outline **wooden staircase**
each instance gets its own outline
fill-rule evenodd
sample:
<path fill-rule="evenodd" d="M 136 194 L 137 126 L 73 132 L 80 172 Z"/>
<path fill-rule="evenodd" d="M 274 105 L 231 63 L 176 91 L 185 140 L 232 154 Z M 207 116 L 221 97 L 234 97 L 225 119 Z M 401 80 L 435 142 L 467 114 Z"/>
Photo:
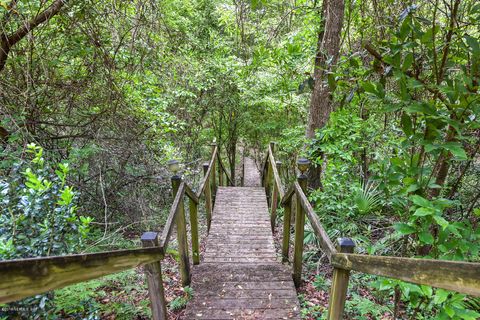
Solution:
<path fill-rule="evenodd" d="M 192 285 L 195 297 L 187 304 L 184 319 L 300 319 L 300 312 L 295 287 L 301 287 L 303 256 L 304 228 L 307 218 L 319 244 L 319 248 L 327 257 L 333 269 L 328 308 L 325 315 L 330 320 L 342 320 L 349 282 L 350 270 L 453 291 L 478 297 L 480 293 L 480 263 L 358 254 L 354 253 L 355 242 L 348 238 L 338 238 L 335 245 L 329 237 L 306 195 L 306 177 L 304 173 L 308 166 L 307 159 L 298 159 L 297 163 L 300 174 L 295 182 L 285 191 L 280 175 L 281 162 L 275 161 L 273 142 L 269 147 L 260 175 L 253 160 L 245 158 L 243 180 L 244 187 L 233 187 L 234 183 L 222 163 L 218 147 L 213 143 L 210 161 L 203 165 L 204 176 L 195 192 L 180 176 L 174 174 L 171 178 L 174 199 L 162 232 L 148 231 L 141 236 L 142 248 L 138 248 L 61 256 L 42 257 L 0 261 L 0 303 L 7 303 L 48 291 L 144 265 L 153 320 L 166 320 L 168 316 L 167 301 L 164 292 L 161 263 L 165 256 L 172 235 L 176 234 L 179 256 L 179 269 L 183 286 Z M 206 251 L 200 264 L 198 216 L 197 207 L 204 203 L 208 235 Z M 277 232 L 282 238 L 281 262 L 292 262 L 291 266 L 281 263 L 275 252 L 272 233 L 276 220 L 276 210 L 283 206 L 283 225 Z M 185 208 L 185 200 L 188 200 L 188 217 Z M 266 194 L 271 206 L 269 215 Z M 290 257 L 292 242 L 294 254 Z M 290 224 L 294 215 L 295 226 Z M 190 238 L 191 254 L 188 244 Z"/>
<path fill-rule="evenodd" d="M 193 300 L 188 303 L 184 319 L 300 319 L 300 308 L 290 270 L 280 263 L 281 259 L 276 255 L 271 228 L 265 189 L 260 186 L 260 176 L 254 162 L 250 159 L 246 159 L 244 169 L 244 183 L 247 187 L 218 187 L 211 226 L 202 263 L 192 269 L 192 286 L 194 294 Z"/>

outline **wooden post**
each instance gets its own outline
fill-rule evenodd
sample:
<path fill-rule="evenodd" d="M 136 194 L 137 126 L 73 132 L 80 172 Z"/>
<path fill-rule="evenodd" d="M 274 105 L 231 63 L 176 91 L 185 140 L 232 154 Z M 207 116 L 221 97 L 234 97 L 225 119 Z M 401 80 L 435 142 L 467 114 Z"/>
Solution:
<path fill-rule="evenodd" d="M 241 187 L 245 186 L 244 185 L 245 165 L 245 158 L 243 157 L 242 161 L 242 165 L 241 182 Z M 263 178 L 261 182 L 262 184 L 263 187 Z"/>
<path fill-rule="evenodd" d="M 272 234 L 275 230 L 276 212 L 278 193 L 278 189 L 276 184 L 274 181 L 273 186 L 273 190 L 271 204 L 271 224 Z"/>
<path fill-rule="evenodd" d="M 288 262 L 289 253 L 290 233 L 290 229 L 291 225 L 290 221 L 291 217 L 291 210 L 292 202 L 291 200 L 285 205 L 284 210 L 283 232 L 282 245 L 282 262 Z"/>
<path fill-rule="evenodd" d="M 187 236 L 186 223 L 184 205 L 183 199 L 181 199 L 176 216 L 175 220 L 177 228 L 177 236 L 179 256 L 179 267 L 181 275 L 182 281 L 182 286 L 188 286 L 190 283 L 190 267 Z M 176 195 L 181 182 L 181 178 L 177 175 L 174 175 L 171 179 L 174 198 Z"/>
<path fill-rule="evenodd" d="M 166 303 L 163 285 L 161 269 L 161 265 L 160 261 L 159 261 L 145 265 L 145 273 L 147 280 L 148 289 L 152 312 L 152 320 L 167 320 L 167 314 Z M 141 237 L 142 247 L 155 247 L 159 245 L 158 240 L 158 233 L 154 232 L 145 232 Z"/>
<path fill-rule="evenodd" d="M 210 228 L 212 213 L 212 207 L 211 188 L 210 179 L 208 176 L 207 178 L 204 191 L 205 197 L 205 201 L 207 224 L 207 233 L 209 232 Z M 209 163 L 203 163 L 204 177 L 207 173 L 209 167 Z"/>
<path fill-rule="evenodd" d="M 332 285 L 330 293 L 330 297 L 328 313 L 328 320 L 341 320 L 343 315 L 347 292 L 350 273 L 350 271 L 338 268 L 334 268 L 332 280 Z M 337 241 L 337 251 L 343 253 L 353 253 L 355 245 L 353 241 L 349 238 L 339 238 Z"/>
<path fill-rule="evenodd" d="M 189 211 L 191 231 L 192 253 L 192 257 L 193 263 L 194 265 L 198 265 L 200 261 L 199 250 L 199 241 L 198 226 L 197 203 L 196 203 L 191 199 L 189 199 Z"/>
<path fill-rule="evenodd" d="M 217 190 L 216 175 L 216 166 L 217 168 L 216 162 L 218 154 L 218 150 L 217 149 L 217 154 L 213 160 L 212 163 L 211 179 L 213 195 L 213 200 L 215 200 Z M 217 145 L 214 141 L 211 145 L 212 149 L 212 157 Z"/>
<path fill-rule="evenodd" d="M 305 214 L 303 208 L 302 208 L 300 199 L 298 195 L 296 195 L 297 199 L 296 204 L 295 231 L 294 255 L 293 268 L 293 278 L 296 288 L 300 287 L 301 283 L 301 279 L 303 256 L 304 234 Z M 299 184 L 304 192 L 306 192 L 307 186 L 307 176 L 302 173 L 297 179 Z"/>
<path fill-rule="evenodd" d="M 265 180 L 264 184 L 266 192 L 268 206 L 271 207 L 272 201 L 272 191 L 271 184 L 273 173 L 273 169 L 271 166 L 270 152 L 268 152 L 267 158 L 266 169 L 266 173 Z M 269 147 L 269 149 L 272 149 L 272 153 L 273 155 L 274 143 L 275 142 L 270 142 Z"/>
<path fill-rule="evenodd" d="M 277 214 L 276 213 L 278 206 L 278 201 L 280 201 L 283 199 L 278 199 L 279 195 L 278 188 L 275 178 L 273 181 L 274 189 L 273 187 L 273 192 L 271 210 L 271 220 L 272 232 L 276 231 L 275 230 L 275 226 L 276 218 Z M 277 173 L 280 170 L 282 162 L 280 161 L 276 161 L 276 163 Z"/>
<path fill-rule="evenodd" d="M 224 177 L 222 168 L 221 163 L 220 155 L 218 154 L 217 158 L 218 162 L 218 172 L 219 186 L 224 186 Z"/>

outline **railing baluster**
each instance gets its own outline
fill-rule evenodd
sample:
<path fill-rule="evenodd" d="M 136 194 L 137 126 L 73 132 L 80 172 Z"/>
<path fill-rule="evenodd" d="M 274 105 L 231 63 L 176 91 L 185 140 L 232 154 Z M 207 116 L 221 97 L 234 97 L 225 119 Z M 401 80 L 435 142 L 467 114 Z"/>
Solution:
<path fill-rule="evenodd" d="M 272 232 L 276 231 L 275 230 L 275 225 L 277 213 L 279 193 L 279 187 L 281 186 L 278 186 L 275 179 L 273 181 L 273 192 L 271 210 L 271 222 Z M 276 161 L 277 172 L 279 172 L 279 171 L 281 167 L 281 161 Z"/>
<path fill-rule="evenodd" d="M 271 206 L 271 227 L 273 233 L 275 230 L 276 213 L 277 207 L 278 189 L 276 183 L 273 183 L 273 190 Z"/>
<path fill-rule="evenodd" d="M 191 230 L 192 253 L 192 257 L 193 263 L 194 265 L 198 265 L 200 261 L 199 250 L 199 244 L 198 223 L 197 204 L 194 200 L 190 199 L 189 200 L 189 211 Z"/>
<path fill-rule="evenodd" d="M 220 158 L 218 155 L 217 159 L 218 163 L 218 172 L 219 186 L 224 186 L 224 176 L 222 167 Z"/>
<path fill-rule="evenodd" d="M 266 189 L 267 199 L 268 204 L 271 208 L 272 204 L 272 193 L 273 191 L 271 185 L 273 184 L 274 186 L 274 183 L 272 183 L 273 175 L 273 168 L 271 164 L 272 160 L 269 156 L 267 162 L 266 168 L 267 166 L 267 173 L 265 185 Z M 272 151 L 271 154 L 273 154 L 273 152 L 275 144 L 274 142 L 270 142 L 269 147 Z"/>
<path fill-rule="evenodd" d="M 212 143 L 211 145 L 212 149 L 212 157 L 213 157 L 211 174 L 211 178 L 210 180 L 212 184 L 213 200 L 215 200 L 217 190 L 216 175 L 216 162 L 218 154 L 216 155 L 215 154 L 216 150 L 218 152 L 216 143 Z"/>
<path fill-rule="evenodd" d="M 206 177 L 206 183 L 204 191 L 205 197 L 206 216 L 207 220 L 207 233 L 209 232 L 211 223 L 212 211 L 212 205 L 211 190 L 210 177 Z M 203 163 L 204 177 L 207 173 L 209 168 L 209 163 Z"/>
<path fill-rule="evenodd" d="M 300 198 L 298 194 L 296 194 L 297 201 L 296 202 L 295 232 L 294 256 L 293 271 L 293 279 L 296 287 L 298 288 L 301 284 L 301 279 L 303 256 L 304 236 L 305 214 L 301 204 Z M 297 179 L 304 193 L 306 193 L 307 185 L 307 176 L 301 173 Z"/>
<path fill-rule="evenodd" d="M 346 298 L 348 286 L 350 271 L 338 268 L 334 268 L 332 279 L 332 284 L 330 293 L 330 297 L 328 313 L 328 320 L 341 320 L 343 314 Z M 339 238 L 337 241 L 337 251 L 343 253 L 353 253 L 355 245 L 351 239 L 347 238 Z"/>
<path fill-rule="evenodd" d="M 177 214 L 176 213 L 177 236 L 179 256 L 179 267 L 181 275 L 182 281 L 182 286 L 188 286 L 190 283 L 190 267 L 187 236 L 186 223 L 184 206 L 183 197 L 179 204 Z M 174 175 L 171 179 L 174 198 L 178 190 L 181 182 L 181 178 L 177 175 Z"/>
<path fill-rule="evenodd" d="M 284 207 L 283 228 L 282 250 L 282 261 L 284 262 L 288 262 L 289 254 L 290 233 L 291 221 L 291 211 L 292 201 L 290 200 Z"/>
<path fill-rule="evenodd" d="M 152 312 L 152 320 L 166 320 L 167 316 L 166 303 L 162 278 L 161 265 L 160 261 L 159 261 L 144 265 L 147 281 L 148 289 Z M 158 233 L 154 232 L 145 232 L 141 237 L 142 247 L 157 247 L 159 244 L 158 237 Z"/>

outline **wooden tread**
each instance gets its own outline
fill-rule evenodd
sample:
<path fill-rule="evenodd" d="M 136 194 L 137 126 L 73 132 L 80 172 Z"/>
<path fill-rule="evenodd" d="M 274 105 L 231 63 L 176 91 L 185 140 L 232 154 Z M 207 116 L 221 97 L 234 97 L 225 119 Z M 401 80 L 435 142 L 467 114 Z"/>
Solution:
<path fill-rule="evenodd" d="M 259 187 L 218 187 L 210 232 L 207 239 L 206 249 L 201 263 L 193 268 L 191 285 L 194 297 L 187 305 L 184 319 L 300 319 L 300 308 L 290 270 L 281 264 L 275 250 L 264 188 Z M 251 169 L 247 165 L 245 170 Z M 259 186 L 259 174 L 257 177 Z"/>

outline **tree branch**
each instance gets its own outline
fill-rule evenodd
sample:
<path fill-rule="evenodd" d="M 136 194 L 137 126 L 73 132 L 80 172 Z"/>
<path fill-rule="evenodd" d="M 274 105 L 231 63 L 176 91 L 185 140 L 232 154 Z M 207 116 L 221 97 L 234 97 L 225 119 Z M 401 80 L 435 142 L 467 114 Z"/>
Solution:
<path fill-rule="evenodd" d="M 25 23 L 13 33 L 9 35 L 7 35 L 4 33 L 0 35 L 0 72 L 4 69 L 10 50 L 13 46 L 27 35 L 31 31 L 39 25 L 46 21 L 50 20 L 54 16 L 58 13 L 68 0 L 56 0 L 46 9 L 31 20 Z"/>

